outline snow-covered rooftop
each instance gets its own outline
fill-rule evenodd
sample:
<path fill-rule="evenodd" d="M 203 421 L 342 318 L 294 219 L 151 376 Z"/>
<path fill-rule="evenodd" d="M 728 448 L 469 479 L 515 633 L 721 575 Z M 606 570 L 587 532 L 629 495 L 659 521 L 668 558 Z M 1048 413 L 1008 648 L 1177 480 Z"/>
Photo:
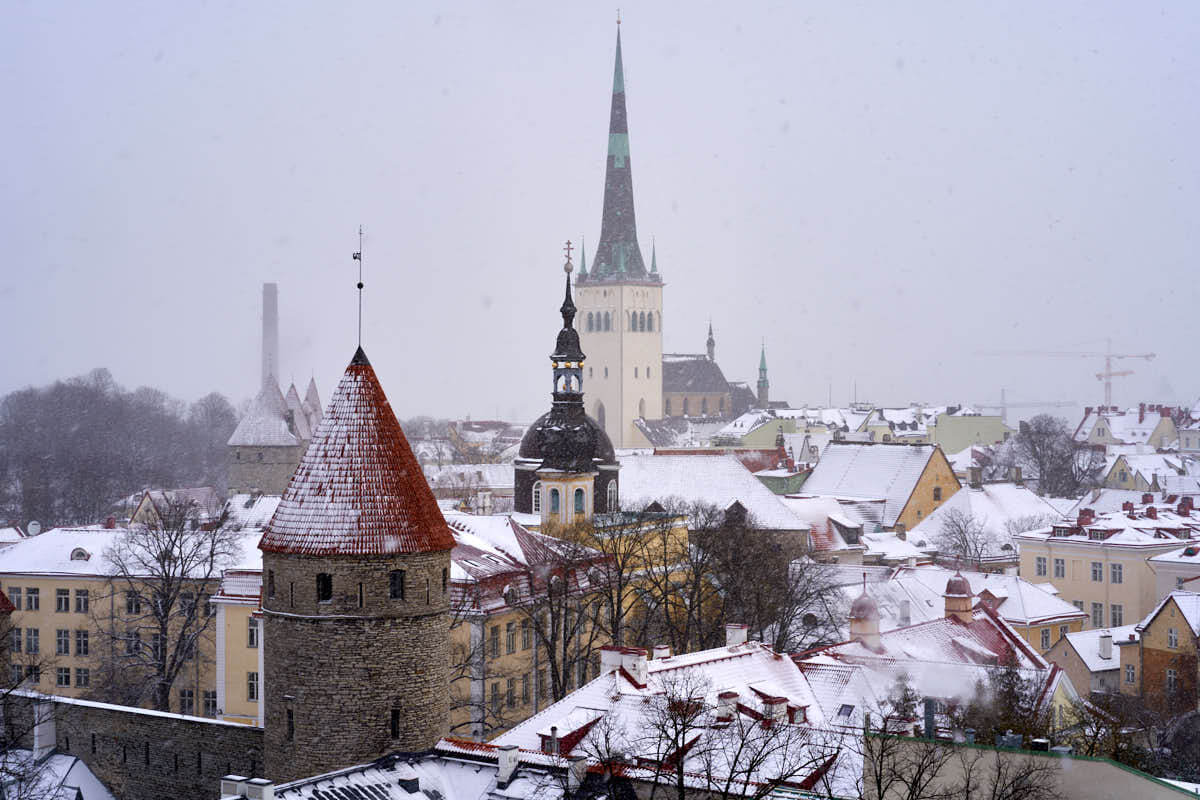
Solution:
<path fill-rule="evenodd" d="M 288 406 L 278 386 L 274 381 L 269 381 L 254 399 L 228 441 L 229 446 L 298 446 L 300 441 L 284 417 Z"/>
<path fill-rule="evenodd" d="M 1027 487 L 1005 482 L 982 484 L 981 489 L 965 486 L 951 496 L 910 532 L 910 536 L 936 543 L 946 521 L 960 514 L 967 515 L 980 526 L 985 541 L 984 560 L 1003 560 L 1016 559 L 1016 550 L 1011 531 L 1039 528 L 1061 517 L 1059 511 Z"/>
<path fill-rule="evenodd" d="M 1120 665 L 1120 652 L 1117 643 L 1137 640 L 1136 624 L 1110 628 L 1095 628 L 1066 634 L 1066 639 L 1090 672 L 1099 672 L 1118 669 Z M 1100 650 L 1100 638 L 1105 635 L 1111 636 L 1112 644 L 1108 659 L 1102 656 Z"/>
<path fill-rule="evenodd" d="M 930 460 L 940 451 L 933 445 L 902 445 L 831 442 L 825 449 L 819 461 L 803 487 L 805 494 L 864 499 L 880 499 L 884 501 L 883 521 L 884 527 L 891 527 L 903 509 Z"/>
<path fill-rule="evenodd" d="M 643 508 L 653 502 L 676 498 L 685 502 L 711 504 L 725 511 L 735 502 L 742 504 L 760 527 L 777 530 L 800 530 L 805 526 L 786 506 L 732 455 L 678 455 L 646 456 L 621 456 L 621 469 L 619 475 L 620 499 L 623 508 Z"/>
<path fill-rule="evenodd" d="M 1193 636 L 1200 636 L 1200 593 L 1183 590 L 1175 590 L 1161 600 L 1155 608 L 1135 626 L 1138 633 L 1142 633 L 1154 618 L 1170 601 L 1174 601 L 1191 630 Z"/>

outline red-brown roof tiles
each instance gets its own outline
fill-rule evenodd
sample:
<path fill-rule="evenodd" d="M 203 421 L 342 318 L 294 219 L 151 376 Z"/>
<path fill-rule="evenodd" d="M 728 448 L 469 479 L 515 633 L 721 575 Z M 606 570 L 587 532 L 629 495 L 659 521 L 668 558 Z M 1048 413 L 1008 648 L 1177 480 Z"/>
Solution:
<path fill-rule="evenodd" d="M 364 555 L 448 551 L 454 547 L 454 540 L 378 380 L 363 351 L 359 348 L 339 383 L 305 453 L 259 545 L 261 551 L 318 555 Z"/>

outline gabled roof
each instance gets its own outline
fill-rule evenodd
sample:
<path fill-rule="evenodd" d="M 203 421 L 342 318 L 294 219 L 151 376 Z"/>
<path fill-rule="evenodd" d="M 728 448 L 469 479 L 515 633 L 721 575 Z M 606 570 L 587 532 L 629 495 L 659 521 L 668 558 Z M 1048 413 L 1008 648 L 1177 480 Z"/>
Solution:
<path fill-rule="evenodd" d="M 288 425 L 284 415 L 287 408 L 282 394 L 275 381 L 271 381 L 260 390 L 228 441 L 228 446 L 298 446 L 301 442 Z"/>
<path fill-rule="evenodd" d="M 1200 593 L 1182 590 L 1175 590 L 1161 600 L 1155 608 L 1140 622 L 1136 625 L 1135 630 L 1140 634 L 1146 629 L 1160 612 L 1169 602 L 1173 601 L 1180 611 L 1194 636 L 1200 636 Z"/>
<path fill-rule="evenodd" d="M 304 456 L 294 474 L 260 544 L 262 551 L 316 555 L 395 554 L 452 550 L 454 541 L 371 365 L 360 347 L 346 370 Z"/>
<path fill-rule="evenodd" d="M 1066 634 L 1067 642 L 1090 672 L 1100 672 L 1118 669 L 1120 665 L 1120 650 L 1116 645 L 1121 642 L 1136 641 L 1138 636 L 1135 624 L 1110 628 L 1095 628 Z M 1113 645 L 1109 659 L 1102 657 L 1099 650 L 1099 639 L 1106 634 L 1111 636 Z"/>
<path fill-rule="evenodd" d="M 818 463 L 804 485 L 804 494 L 864 499 L 881 499 L 885 501 L 883 523 L 886 528 L 893 525 L 907 503 L 930 460 L 940 451 L 933 445 L 902 445 L 831 442 L 826 447 Z"/>
<path fill-rule="evenodd" d="M 662 366 L 663 393 L 702 393 L 707 394 L 726 393 L 730 391 L 729 384 L 718 364 L 702 354 L 663 354 Z"/>
<path fill-rule="evenodd" d="M 1011 524 L 1020 523 L 1017 527 L 1023 529 L 1035 528 L 1061 518 L 1060 512 L 1030 489 L 1013 483 L 984 483 L 980 488 L 965 486 L 956 492 L 911 530 L 910 536 L 918 536 L 932 543 L 937 540 L 943 524 L 956 512 L 968 515 L 981 526 L 987 542 L 983 554 L 984 559 L 1008 560 L 1016 558 L 1016 549 L 1009 529 Z"/>

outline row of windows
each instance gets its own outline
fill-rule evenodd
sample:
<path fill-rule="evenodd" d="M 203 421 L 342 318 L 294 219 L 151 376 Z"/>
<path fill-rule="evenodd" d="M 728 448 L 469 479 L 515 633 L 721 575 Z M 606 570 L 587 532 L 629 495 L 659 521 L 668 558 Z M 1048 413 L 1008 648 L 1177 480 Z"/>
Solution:
<path fill-rule="evenodd" d="M 691 398 L 683 397 L 681 403 L 681 416 L 687 416 L 691 415 L 694 409 Z M 699 404 L 699 415 L 704 416 L 708 415 L 710 409 L 707 397 L 701 397 Z M 726 410 L 726 401 L 724 396 L 720 396 L 716 405 L 716 409 L 722 416 Z M 664 398 L 664 416 L 672 416 L 672 403 L 670 398 Z"/>
<path fill-rule="evenodd" d="M 194 689 L 182 689 L 179 693 L 179 714 L 195 715 L 195 702 Z M 217 715 L 217 695 L 215 691 L 206 691 L 202 692 L 203 716 L 213 717 Z"/>
<path fill-rule="evenodd" d="M 626 321 L 625 330 L 633 332 L 654 332 L 657 326 L 661 327 L 661 317 L 656 321 L 656 312 L 643 312 L 626 312 L 625 317 Z M 588 312 L 585 323 L 587 332 L 606 332 L 612 330 L 612 313 L 607 312 Z"/>
<path fill-rule="evenodd" d="M 499 713 L 503 707 L 512 708 L 518 707 L 517 692 L 517 678 L 509 677 L 504 682 L 503 693 L 500 681 L 494 681 L 490 688 L 490 705 L 493 713 Z M 577 686 L 582 686 L 599 674 L 599 656 L 595 653 L 590 660 L 580 660 L 574 669 L 568 672 L 564 689 L 570 691 Z M 520 678 L 520 705 L 528 705 L 532 698 L 531 673 L 524 673 Z M 551 693 L 551 682 L 545 668 L 537 672 L 539 696 L 543 700 L 549 700 Z"/>
<path fill-rule="evenodd" d="M 1104 627 L 1104 604 L 1099 602 L 1093 602 L 1091 605 L 1091 622 L 1093 628 L 1099 628 Z M 1112 604 L 1110 611 L 1110 616 L 1109 627 L 1118 627 L 1124 624 L 1123 619 L 1123 604 Z M 1084 610 L 1084 601 L 1073 601 L 1073 605 L 1080 610 Z"/>
<path fill-rule="evenodd" d="M 517 650 L 517 623 L 509 621 L 505 626 L 505 654 L 514 654 Z M 522 619 L 520 626 L 520 650 L 526 651 L 532 648 L 532 627 L 530 619 Z M 499 624 L 490 627 L 489 636 L 489 644 L 488 648 L 491 658 L 497 658 L 500 654 L 500 638 L 501 630 Z"/>
<path fill-rule="evenodd" d="M 1177 691 L 1179 687 L 1178 673 L 1176 669 L 1168 667 L 1165 671 L 1165 688 L 1168 693 L 1173 693 Z M 1124 668 L 1124 679 L 1127 684 L 1136 684 L 1136 669 L 1134 664 L 1126 664 Z"/>
<path fill-rule="evenodd" d="M 68 688 L 73 685 L 78 688 L 90 688 L 90 668 L 74 668 L 74 684 L 72 684 L 72 669 L 67 667 L 58 667 L 55 671 L 55 686 Z M 25 665 L 13 664 L 10 668 L 11 681 L 14 686 L 27 682 L 31 684 L 38 684 L 41 680 L 41 665 Z"/>
<path fill-rule="evenodd" d="M 1040 634 L 1040 642 L 1042 651 L 1047 650 L 1051 647 L 1051 628 L 1043 628 Z M 1063 625 L 1058 628 L 1059 639 L 1063 638 L 1069 633 L 1069 626 Z"/>
<path fill-rule="evenodd" d="M 539 481 L 532 486 L 531 505 L 533 513 L 541 513 L 543 502 L 543 482 Z M 548 510 L 550 514 L 561 514 L 561 491 L 553 486 L 548 493 Z M 573 508 L 575 514 L 586 514 L 586 494 L 584 488 L 575 488 L 573 495 Z M 606 497 L 607 501 L 607 508 L 610 513 L 617 510 L 617 485 L 615 481 L 608 484 Z"/>
<path fill-rule="evenodd" d="M 40 590 L 35 587 L 27 587 L 9 586 L 7 590 L 8 596 L 17 610 L 36 611 L 40 610 Z M 55 611 L 59 613 L 70 613 L 72 608 L 71 599 L 71 590 L 60 588 L 55 590 Z M 74 593 L 74 613 L 89 613 L 89 589 L 76 589 Z"/>
<path fill-rule="evenodd" d="M 1110 583 L 1119 584 L 1123 583 L 1123 564 L 1113 562 L 1110 566 Z M 1091 581 L 1096 582 L 1103 582 L 1104 578 L 1103 562 L 1094 561 L 1090 563 L 1091 569 Z M 1048 559 L 1044 556 L 1036 556 L 1035 561 L 1035 572 L 1038 577 L 1046 577 L 1048 573 Z M 1060 558 L 1053 559 L 1054 578 L 1066 578 L 1065 560 Z"/>
<path fill-rule="evenodd" d="M 393 570 L 388 573 L 388 598 L 394 600 L 407 600 L 406 570 Z M 333 599 L 333 576 L 329 573 L 319 573 L 316 577 L 316 598 L 319 603 L 331 603 Z M 267 596 L 273 600 L 276 595 L 276 582 L 274 570 L 267 570 Z M 257 621 L 251 618 L 250 647 L 257 647 Z M 448 591 L 449 568 L 442 568 L 441 582 L 443 595 Z M 357 589 L 358 607 L 362 608 L 365 604 L 363 583 L 359 582 Z M 289 604 L 294 607 L 294 583 L 289 583 Z M 427 595 L 426 602 L 430 601 Z"/>

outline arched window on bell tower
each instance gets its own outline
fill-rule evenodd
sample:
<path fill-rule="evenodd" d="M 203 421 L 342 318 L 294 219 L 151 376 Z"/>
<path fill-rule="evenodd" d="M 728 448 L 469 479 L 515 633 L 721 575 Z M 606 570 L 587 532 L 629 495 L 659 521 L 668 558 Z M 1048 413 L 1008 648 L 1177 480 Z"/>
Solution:
<path fill-rule="evenodd" d="M 533 513 L 540 513 L 542 506 L 542 481 L 536 481 L 532 488 L 531 507 Z"/>

